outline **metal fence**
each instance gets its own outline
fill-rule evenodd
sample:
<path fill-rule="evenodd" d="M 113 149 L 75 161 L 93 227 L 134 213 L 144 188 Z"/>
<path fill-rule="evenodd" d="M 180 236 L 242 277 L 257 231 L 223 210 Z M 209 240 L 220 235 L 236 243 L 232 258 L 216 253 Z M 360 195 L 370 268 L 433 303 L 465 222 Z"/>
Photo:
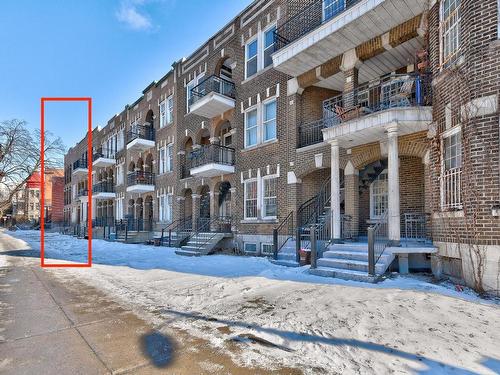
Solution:
<path fill-rule="evenodd" d="M 217 76 L 213 75 L 205 79 L 191 90 L 192 95 L 191 95 L 189 103 L 190 106 L 194 104 L 210 93 L 214 92 L 234 99 L 236 94 L 235 89 L 235 84 L 232 82 Z"/>

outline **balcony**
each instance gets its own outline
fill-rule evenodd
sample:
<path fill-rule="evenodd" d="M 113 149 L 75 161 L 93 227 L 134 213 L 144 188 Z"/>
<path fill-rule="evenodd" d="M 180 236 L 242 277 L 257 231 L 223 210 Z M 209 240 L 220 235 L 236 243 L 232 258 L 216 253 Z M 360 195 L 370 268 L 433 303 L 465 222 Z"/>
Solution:
<path fill-rule="evenodd" d="M 141 194 L 143 193 L 154 192 L 155 186 L 155 176 L 153 173 L 140 171 L 136 171 L 128 174 L 127 177 L 127 192 L 133 193 L 137 193 Z"/>
<path fill-rule="evenodd" d="M 211 76 L 204 80 L 197 86 L 192 89 L 191 93 L 192 93 L 189 104 L 190 112 L 207 118 L 214 118 L 235 107 L 235 85 L 234 83 L 217 76 Z"/>
<path fill-rule="evenodd" d="M 278 28 L 275 33 L 276 51 L 273 56 L 274 67 L 280 71 L 296 77 L 326 62 L 334 57 L 339 56 L 376 36 L 382 35 L 397 26 L 424 12 L 426 8 L 427 0 L 315 0 L 301 11 Z"/>
<path fill-rule="evenodd" d="M 77 194 L 77 200 L 81 201 L 82 202 L 88 202 L 88 190 L 86 189 L 80 189 Z"/>
<path fill-rule="evenodd" d="M 221 175 L 234 173 L 235 169 L 235 149 L 214 144 L 211 144 L 194 151 L 188 156 L 188 164 L 191 176 L 202 177 L 210 177 L 221 176 Z"/>
<path fill-rule="evenodd" d="M 93 166 L 96 167 L 103 167 L 114 166 L 115 164 L 115 159 L 116 153 L 106 149 L 100 148 L 94 153 L 93 158 Z"/>
<path fill-rule="evenodd" d="M 114 184 L 111 182 L 105 181 L 101 181 L 93 186 L 93 198 L 100 200 L 114 199 L 116 197 Z"/>
<path fill-rule="evenodd" d="M 152 125 L 134 125 L 131 131 L 127 132 L 127 150 L 133 150 L 143 152 L 155 146 L 155 133 L 154 129 Z"/>
<path fill-rule="evenodd" d="M 297 148 L 305 147 L 320 143 L 328 139 L 337 139 L 342 147 L 349 148 L 370 142 L 382 140 L 385 136 L 385 127 L 392 123 L 398 122 L 400 135 L 409 134 L 427 129 L 432 120 L 432 104 L 431 81 L 429 76 L 409 74 L 392 75 L 360 85 L 356 90 L 344 93 L 323 102 L 323 118 L 314 122 L 300 125 L 298 131 L 298 141 Z"/>
<path fill-rule="evenodd" d="M 88 163 L 86 159 L 82 159 L 75 161 L 73 164 L 73 170 L 72 175 L 75 176 L 87 176 L 88 174 Z"/>

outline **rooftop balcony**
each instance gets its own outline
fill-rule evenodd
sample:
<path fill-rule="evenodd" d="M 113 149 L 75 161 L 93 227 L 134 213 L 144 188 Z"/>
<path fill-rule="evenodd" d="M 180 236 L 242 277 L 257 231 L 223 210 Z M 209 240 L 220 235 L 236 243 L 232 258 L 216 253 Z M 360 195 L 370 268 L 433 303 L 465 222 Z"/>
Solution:
<path fill-rule="evenodd" d="M 103 148 L 100 148 L 94 153 L 93 158 L 93 166 L 96 167 L 104 167 L 113 166 L 115 165 L 116 153 L 113 151 L 108 150 Z"/>
<path fill-rule="evenodd" d="M 393 28 L 423 13 L 426 8 L 427 0 L 315 0 L 301 11 L 278 28 L 275 33 L 276 51 L 273 56 L 274 68 L 295 77 L 308 71 L 349 50 L 353 49 L 374 37 L 388 32 Z"/>
<path fill-rule="evenodd" d="M 114 199 L 116 196 L 114 184 L 111 182 L 105 181 L 101 181 L 94 185 L 92 190 L 93 192 L 93 198 L 100 200 Z"/>
<path fill-rule="evenodd" d="M 134 125 L 131 131 L 127 132 L 127 150 L 133 150 L 143 152 L 155 146 L 155 133 L 153 125 Z"/>
<path fill-rule="evenodd" d="M 88 175 L 88 161 L 85 159 L 81 159 L 76 161 L 73 163 L 73 170 L 72 175 L 75 176 L 84 176 Z"/>
<path fill-rule="evenodd" d="M 337 139 L 342 147 L 349 148 L 363 144 L 384 139 L 385 126 L 397 122 L 400 129 L 400 135 L 409 134 L 427 129 L 432 120 L 432 98 L 430 77 L 411 74 L 403 74 L 401 75 L 392 75 L 360 85 L 356 90 L 350 91 L 329 99 L 323 102 L 323 118 L 313 122 L 300 125 L 298 131 L 298 148 L 314 145 L 329 139 Z"/>
<path fill-rule="evenodd" d="M 155 186 L 155 176 L 153 173 L 140 171 L 136 171 L 128 174 L 127 177 L 127 192 L 133 193 L 137 193 L 141 194 L 143 193 L 154 192 Z"/>
<path fill-rule="evenodd" d="M 192 89 L 192 95 L 189 104 L 190 112 L 207 118 L 214 118 L 235 107 L 235 85 L 234 83 L 217 76 L 210 76 L 204 80 L 197 86 Z"/>
<path fill-rule="evenodd" d="M 235 169 L 235 149 L 214 144 L 210 144 L 199 149 L 191 152 L 188 158 L 188 164 L 190 171 L 190 175 L 198 177 L 211 177 L 220 176 L 226 174 L 234 173 Z"/>

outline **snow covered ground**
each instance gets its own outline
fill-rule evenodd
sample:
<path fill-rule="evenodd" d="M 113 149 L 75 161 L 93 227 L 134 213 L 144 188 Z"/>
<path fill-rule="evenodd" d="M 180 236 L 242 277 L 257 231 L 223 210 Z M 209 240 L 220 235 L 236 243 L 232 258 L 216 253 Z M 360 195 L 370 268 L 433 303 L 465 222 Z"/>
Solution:
<path fill-rule="evenodd" d="M 69 282 L 75 277 L 117 298 L 160 327 L 183 329 L 194 335 L 208 339 L 214 346 L 231 353 L 234 362 L 251 366 L 258 363 L 272 369 L 282 366 L 302 368 L 305 373 L 420 373 L 489 374 L 500 373 L 500 309 L 497 302 L 482 300 L 471 291 L 456 292 L 451 284 L 435 284 L 423 277 L 394 277 L 375 285 L 337 280 L 309 275 L 306 268 L 289 268 L 273 265 L 263 258 L 241 257 L 219 255 L 196 258 L 176 256 L 174 249 L 137 245 L 127 245 L 93 240 L 93 267 L 89 269 L 58 269 L 48 271 Z M 56 234 L 46 234 L 46 255 L 49 262 L 87 262 L 87 241 Z M 25 242 L 26 251 L 9 254 L 37 257 L 39 253 L 39 231 L 19 231 L 9 234 Z M 0 252 L 0 267 L 7 257 Z"/>

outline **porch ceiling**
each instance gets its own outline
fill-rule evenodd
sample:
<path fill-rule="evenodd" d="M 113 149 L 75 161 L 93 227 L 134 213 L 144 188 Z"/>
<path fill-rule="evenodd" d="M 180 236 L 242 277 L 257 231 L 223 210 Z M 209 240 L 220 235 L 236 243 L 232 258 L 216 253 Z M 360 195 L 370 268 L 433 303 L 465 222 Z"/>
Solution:
<path fill-rule="evenodd" d="M 416 51 L 422 48 L 424 44 L 423 38 L 418 37 L 410 40 L 390 50 L 384 52 L 362 63 L 359 68 L 359 76 L 358 80 L 360 84 L 377 79 L 382 76 L 414 62 Z M 320 87 L 339 91 L 343 91 L 344 87 L 344 74 L 341 72 L 321 81 L 314 85 Z"/>
<path fill-rule="evenodd" d="M 324 63 L 330 59 L 343 53 L 378 35 L 382 35 L 391 29 L 420 14 L 426 9 L 427 0 L 364 0 L 297 40 L 276 52 L 273 56 L 274 67 L 278 70 L 296 77 Z"/>

